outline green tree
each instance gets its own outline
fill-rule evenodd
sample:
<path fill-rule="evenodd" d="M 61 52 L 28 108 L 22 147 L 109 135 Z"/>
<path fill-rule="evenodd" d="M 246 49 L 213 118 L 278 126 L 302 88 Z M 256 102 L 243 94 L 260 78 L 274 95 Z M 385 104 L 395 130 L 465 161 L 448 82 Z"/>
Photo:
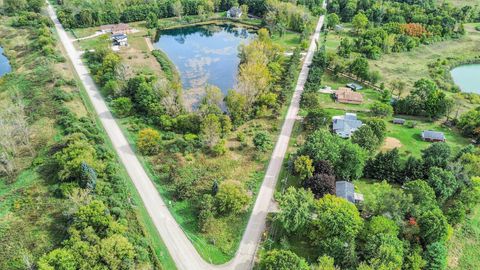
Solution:
<path fill-rule="evenodd" d="M 391 117 L 393 113 L 393 107 L 389 104 L 384 103 L 376 101 L 371 105 L 370 106 L 370 110 L 371 114 L 375 116 L 384 118 L 385 117 Z"/>
<path fill-rule="evenodd" d="M 158 17 L 154 12 L 150 12 L 147 16 L 146 21 L 146 27 L 150 29 L 154 29 L 158 27 Z"/>
<path fill-rule="evenodd" d="M 232 119 L 232 121 L 235 126 L 239 126 L 245 122 L 248 118 L 248 108 L 246 108 L 247 100 L 245 96 L 241 94 L 234 90 L 229 90 L 227 95 L 225 98 L 225 103 L 229 114 Z"/>
<path fill-rule="evenodd" d="M 402 180 L 401 173 L 402 167 L 401 160 L 399 152 L 397 148 L 386 152 L 380 152 L 373 158 L 367 161 L 366 165 L 364 169 L 364 175 L 369 178 L 380 180 L 386 180 L 391 183 L 403 183 L 403 178 Z"/>
<path fill-rule="evenodd" d="M 337 52 L 338 55 L 344 58 L 350 58 L 350 56 L 354 48 L 354 46 L 350 39 L 347 36 L 346 38 L 342 38 L 338 47 Z"/>
<path fill-rule="evenodd" d="M 351 138 L 352 142 L 357 144 L 363 148 L 370 152 L 374 150 L 379 146 L 379 142 L 377 137 L 372 130 L 369 125 L 362 125 L 358 130 L 354 132 Z"/>
<path fill-rule="evenodd" d="M 101 235 L 105 235 L 107 230 L 109 226 L 112 221 L 112 218 L 109 214 L 108 209 L 103 202 L 98 200 L 95 200 L 84 206 L 79 207 L 78 211 L 73 215 L 73 227 L 80 230 L 84 229 L 88 227 L 92 227 L 97 233 Z"/>
<path fill-rule="evenodd" d="M 285 230 L 289 233 L 297 232 L 303 230 L 309 222 L 311 218 L 314 200 L 313 194 L 309 191 L 302 189 L 295 189 L 294 187 L 290 187 L 284 192 L 286 193 L 280 195 L 278 199 L 280 211 L 275 217 L 282 225 Z"/>
<path fill-rule="evenodd" d="M 294 269 L 299 270 L 310 270 L 310 268 L 306 261 L 292 252 L 287 250 L 278 250 L 274 249 L 267 252 L 261 256 L 260 265 L 260 269 L 265 270 L 290 270 Z"/>
<path fill-rule="evenodd" d="M 351 266 L 355 259 L 354 246 L 355 248 L 355 238 L 360 231 L 363 225 L 363 221 L 355 205 L 341 198 L 328 194 L 315 202 L 315 210 L 316 218 L 312 220 L 309 236 L 313 244 L 318 245 L 322 254 L 332 257 L 337 263 L 343 267 Z"/>
<path fill-rule="evenodd" d="M 328 256 L 324 255 L 320 257 L 319 256 L 318 263 L 312 267 L 312 270 L 337 270 L 339 269 L 335 267 L 334 263 L 334 259 Z"/>
<path fill-rule="evenodd" d="M 314 109 L 308 110 L 307 114 L 304 119 L 303 122 L 304 127 L 307 131 L 312 132 L 322 127 L 324 127 L 328 125 L 330 117 L 326 111 L 322 109 Z"/>
<path fill-rule="evenodd" d="M 294 170 L 296 174 L 300 176 L 303 180 L 307 179 L 313 176 L 314 167 L 312 166 L 313 162 L 310 158 L 310 157 L 303 155 L 304 156 L 299 156 L 295 159 L 294 164 Z"/>
<path fill-rule="evenodd" d="M 81 174 L 81 164 L 85 163 L 92 167 L 97 169 L 100 168 L 100 164 L 96 159 L 96 152 L 92 145 L 88 142 L 76 135 L 79 134 L 74 134 L 66 139 L 66 146 L 60 151 L 54 154 L 54 158 L 59 166 L 58 176 L 60 180 L 65 181 L 79 178 Z"/>
<path fill-rule="evenodd" d="M 419 217 L 418 222 L 420 229 L 420 234 L 422 238 L 425 245 L 428 245 L 435 242 L 442 242 L 446 240 L 448 233 L 448 222 L 443 214 L 440 209 L 436 209 L 427 211 Z"/>
<path fill-rule="evenodd" d="M 378 138 L 379 144 L 383 143 L 386 135 L 386 132 L 387 130 L 385 121 L 380 118 L 370 118 L 365 121 L 365 124 L 371 128 L 377 138 Z"/>
<path fill-rule="evenodd" d="M 425 269 L 432 270 L 442 270 L 446 269 L 447 265 L 447 254 L 448 252 L 446 247 L 444 243 L 442 242 L 435 242 L 427 246 L 427 248 L 425 252 L 425 258 L 427 263 Z"/>
<path fill-rule="evenodd" d="M 269 134 L 265 131 L 261 131 L 256 133 L 253 139 L 253 143 L 256 149 L 261 151 L 264 152 L 272 148 L 273 144 L 272 140 Z"/>
<path fill-rule="evenodd" d="M 70 250 L 62 248 L 56 249 L 42 256 L 38 262 L 38 270 L 73 270 L 77 269 L 77 263 L 75 259 Z"/>
<path fill-rule="evenodd" d="M 388 267 L 388 269 L 401 269 L 403 262 L 403 243 L 397 236 L 399 232 L 399 229 L 395 222 L 385 217 L 380 216 L 378 217 L 374 217 L 366 226 L 360 237 L 361 241 L 360 248 L 362 251 L 364 259 L 379 268 L 384 267 Z"/>
<path fill-rule="evenodd" d="M 160 142 L 161 137 L 159 132 L 151 128 L 146 128 L 139 131 L 137 141 L 137 147 L 142 154 L 149 155 L 153 155 L 157 153 L 158 153 Z"/>
<path fill-rule="evenodd" d="M 340 19 L 337 14 L 333 13 L 329 13 L 327 17 L 327 28 L 330 29 L 334 29 L 336 25 L 338 25 L 340 23 Z"/>
<path fill-rule="evenodd" d="M 99 247 L 99 254 L 102 260 L 109 269 L 126 270 L 134 268 L 134 263 L 135 253 L 133 245 L 123 236 L 116 234 L 101 240 Z"/>
<path fill-rule="evenodd" d="M 215 197 L 218 211 L 224 215 L 237 214 L 245 210 L 248 204 L 250 199 L 247 193 L 243 187 L 238 183 L 230 181 L 222 182 L 219 187 L 219 190 Z"/>
<path fill-rule="evenodd" d="M 335 168 L 336 174 L 338 179 L 344 179 L 342 180 L 352 181 L 360 178 L 363 172 L 364 164 L 365 166 L 366 155 L 365 151 L 359 146 L 349 141 L 344 141 L 339 153 L 340 157 L 335 164 Z"/>
<path fill-rule="evenodd" d="M 445 202 L 449 198 L 455 193 L 459 186 L 458 182 L 452 172 L 436 167 L 431 167 L 428 177 L 428 183 L 435 191 L 437 198 L 440 202 Z"/>
<path fill-rule="evenodd" d="M 120 97 L 118 98 L 113 100 L 112 102 L 112 106 L 113 110 L 117 115 L 121 117 L 125 117 L 129 116 L 132 112 L 133 108 L 133 105 L 129 97 Z"/>
<path fill-rule="evenodd" d="M 422 156 L 424 165 L 428 169 L 433 167 L 446 168 L 451 156 L 451 151 L 450 146 L 446 143 L 440 142 L 431 144 L 428 148 L 422 150 Z"/>
<path fill-rule="evenodd" d="M 210 149 L 211 149 L 219 142 L 221 137 L 222 129 L 219 117 L 215 114 L 208 114 L 203 120 L 200 127 L 200 136 L 202 139 L 205 145 L 206 146 Z"/>
<path fill-rule="evenodd" d="M 365 30 L 368 25 L 369 22 L 367 17 L 364 13 L 360 12 L 354 16 L 352 20 L 352 24 L 354 29 L 357 34 L 364 30 Z"/>
<path fill-rule="evenodd" d="M 352 61 L 348 67 L 349 72 L 356 76 L 358 78 L 362 80 L 368 80 L 369 76 L 369 69 L 368 60 L 363 57 L 359 57 Z"/>
<path fill-rule="evenodd" d="M 374 183 L 370 188 L 368 193 L 364 194 L 364 198 L 362 215 L 367 216 L 379 216 L 381 215 L 388 216 L 398 224 L 403 224 L 406 215 L 409 211 L 412 199 L 411 199 L 410 195 L 406 194 L 400 189 L 394 188 L 385 181 L 378 183 Z"/>

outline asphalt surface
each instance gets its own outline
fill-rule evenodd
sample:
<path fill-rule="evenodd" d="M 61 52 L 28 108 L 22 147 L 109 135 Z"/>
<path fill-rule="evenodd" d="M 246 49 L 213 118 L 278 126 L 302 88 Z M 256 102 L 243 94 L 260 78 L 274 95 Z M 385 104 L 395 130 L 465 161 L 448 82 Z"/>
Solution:
<path fill-rule="evenodd" d="M 54 24 L 60 39 L 87 93 L 89 98 L 121 161 L 125 167 L 132 181 L 137 189 L 152 220 L 169 251 L 178 269 L 185 270 L 207 270 L 221 269 L 244 270 L 253 269 L 255 254 L 265 228 L 266 217 L 269 211 L 277 181 L 288 146 L 288 144 L 299 109 L 299 102 L 308 73 L 324 19 L 324 15 L 320 17 L 308 51 L 306 55 L 288 111 L 268 167 L 267 171 L 238 250 L 235 257 L 229 262 L 223 265 L 211 265 L 202 258 L 173 217 L 152 182 L 149 178 L 108 108 L 92 78 L 87 68 L 81 60 L 81 53 L 75 49 L 73 43 L 58 20 L 53 8 L 49 3 L 48 12 Z"/>

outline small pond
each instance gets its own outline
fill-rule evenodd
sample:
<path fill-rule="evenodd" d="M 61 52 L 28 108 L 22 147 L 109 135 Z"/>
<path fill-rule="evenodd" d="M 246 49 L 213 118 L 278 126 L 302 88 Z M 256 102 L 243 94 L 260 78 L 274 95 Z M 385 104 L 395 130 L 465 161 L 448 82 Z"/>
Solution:
<path fill-rule="evenodd" d="M 204 86 L 208 84 L 217 86 L 225 93 L 234 86 L 240 60 L 238 56 L 238 48 L 240 44 L 249 42 L 255 35 L 254 31 L 243 26 L 232 24 L 210 24 L 163 30 L 159 31 L 157 36 L 158 40 L 155 42 L 154 47 L 165 52 L 178 69 L 181 77 L 183 88 L 185 89 L 184 96 L 187 105 L 195 103 L 203 93 Z"/>
<path fill-rule="evenodd" d="M 7 58 L 3 53 L 4 52 L 2 47 L 0 47 L 0 77 L 7 73 L 11 71 L 11 67 Z"/>
<path fill-rule="evenodd" d="M 475 93 L 480 94 L 480 64 L 471 64 L 469 65 L 465 65 L 457 67 L 451 70 L 451 75 L 456 85 L 459 86 L 462 92 Z"/>

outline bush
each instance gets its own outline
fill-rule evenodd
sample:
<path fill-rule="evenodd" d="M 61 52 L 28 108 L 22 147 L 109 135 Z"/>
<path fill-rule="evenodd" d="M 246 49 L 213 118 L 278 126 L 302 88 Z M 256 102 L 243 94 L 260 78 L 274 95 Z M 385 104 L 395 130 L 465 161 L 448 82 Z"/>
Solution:
<path fill-rule="evenodd" d="M 309 270 L 310 268 L 305 260 L 294 253 L 290 251 L 286 250 L 271 250 L 266 253 L 261 257 L 260 264 L 260 269 L 265 270 L 289 270 L 293 269 L 300 270 Z"/>
<path fill-rule="evenodd" d="M 151 128 L 145 128 L 140 131 L 138 135 L 137 142 L 137 146 L 139 150 L 142 154 L 148 155 L 152 155 L 157 153 L 159 149 L 160 139 L 161 138 L 159 132 Z"/>
<path fill-rule="evenodd" d="M 370 107 L 371 112 L 374 116 L 383 117 L 390 117 L 393 113 L 393 107 L 389 104 L 378 102 L 374 102 Z"/>
<path fill-rule="evenodd" d="M 125 97 L 121 97 L 112 101 L 112 106 L 114 113 L 121 117 L 126 117 L 130 115 L 132 111 L 133 107 L 133 105 L 130 99 L 130 98 Z"/>
<path fill-rule="evenodd" d="M 232 182 L 224 182 L 220 185 L 218 193 L 215 195 L 218 212 L 222 214 L 227 215 L 233 214 L 237 214 L 245 210 L 250 198 L 249 197 L 245 189 L 241 185 L 240 183 Z"/>
<path fill-rule="evenodd" d="M 273 145 L 272 139 L 268 133 L 264 131 L 259 131 L 261 132 L 256 133 L 253 139 L 253 143 L 256 149 L 264 152 L 270 149 Z"/>

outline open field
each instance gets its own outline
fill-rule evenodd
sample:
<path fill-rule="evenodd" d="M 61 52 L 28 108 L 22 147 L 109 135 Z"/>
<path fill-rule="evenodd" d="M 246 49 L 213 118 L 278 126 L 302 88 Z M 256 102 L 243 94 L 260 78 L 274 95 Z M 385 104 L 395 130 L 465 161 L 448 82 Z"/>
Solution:
<path fill-rule="evenodd" d="M 388 86 L 392 82 L 396 80 L 404 81 L 411 87 L 414 82 L 422 78 L 430 78 L 428 65 L 440 58 L 444 59 L 451 57 L 455 57 L 464 59 L 468 59 L 480 55 L 480 48 L 478 45 L 480 42 L 480 31 L 475 30 L 475 26 L 480 25 L 475 23 L 465 24 L 466 35 L 458 39 L 437 42 L 429 45 L 422 45 L 408 52 L 385 54 L 378 60 L 369 60 L 371 70 L 376 70 L 380 72 L 381 78 L 380 83 L 383 82 Z M 349 36 L 348 32 L 350 27 L 347 23 L 343 32 L 338 33 L 330 31 L 327 37 L 326 46 L 327 51 L 336 52 L 338 46 L 342 37 Z"/>
<path fill-rule="evenodd" d="M 439 58 L 457 57 L 467 59 L 480 55 L 480 48 L 478 45 L 480 42 L 480 31 L 475 30 L 476 24 L 465 24 L 466 35 L 458 39 L 439 42 L 428 45 L 422 45 L 409 52 L 388 54 L 384 55 L 378 60 L 370 60 L 372 70 L 377 70 L 381 73 L 382 77 L 381 81 L 385 82 L 387 85 L 391 82 L 398 79 L 407 82 L 410 86 L 416 81 L 422 78 L 428 78 L 429 74 L 427 65 L 435 61 Z"/>
<path fill-rule="evenodd" d="M 478 205 L 473 210 L 464 223 L 454 228 L 454 232 L 449 244 L 448 269 L 451 270 L 460 270 L 477 269 L 480 264 L 480 205 Z"/>

